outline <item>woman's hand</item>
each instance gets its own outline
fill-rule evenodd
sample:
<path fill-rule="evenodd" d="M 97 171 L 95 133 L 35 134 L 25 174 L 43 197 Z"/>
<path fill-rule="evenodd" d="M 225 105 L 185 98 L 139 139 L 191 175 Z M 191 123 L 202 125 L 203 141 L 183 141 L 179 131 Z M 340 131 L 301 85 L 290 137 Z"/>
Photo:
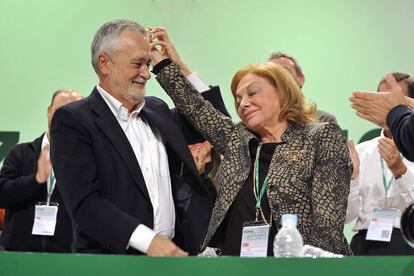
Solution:
<path fill-rule="evenodd" d="M 163 59 L 168 58 L 174 63 L 178 65 L 183 75 L 186 76 L 190 75 L 192 72 L 186 64 L 185 64 L 176 50 L 168 35 L 167 31 L 165 29 L 156 27 L 158 28 L 151 28 L 149 29 L 151 48 L 151 56 L 154 52 L 154 62 L 157 62 L 154 65 Z"/>
<path fill-rule="evenodd" d="M 190 144 L 189 147 L 190 151 L 193 157 L 195 163 L 197 167 L 198 172 L 201 174 L 205 172 L 205 169 L 206 165 L 212 161 L 211 153 L 212 145 L 207 141 L 202 142 L 204 143 Z"/>

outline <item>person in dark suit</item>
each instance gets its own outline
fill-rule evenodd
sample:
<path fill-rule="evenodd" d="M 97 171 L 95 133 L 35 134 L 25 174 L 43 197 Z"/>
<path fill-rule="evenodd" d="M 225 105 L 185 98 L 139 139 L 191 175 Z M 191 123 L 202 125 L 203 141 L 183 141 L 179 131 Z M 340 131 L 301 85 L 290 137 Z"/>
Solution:
<path fill-rule="evenodd" d="M 7 155 L 4 161 L 3 166 L 0 172 L 0 207 L 6 208 L 6 213 L 3 232 L 0 241 L 6 250 L 13 251 L 56 252 L 71 252 L 70 248 L 73 239 L 71 221 L 66 211 L 60 196 L 58 189 L 53 189 L 54 185 L 47 183 L 51 173 L 51 166 L 49 158 L 49 150 L 50 130 L 43 134 L 32 142 L 19 144 L 12 148 Z M 46 202 L 59 203 L 58 208 L 56 227 L 53 235 L 33 235 L 32 231 L 35 218 L 35 206 L 40 202 Z M 53 95 L 51 104 L 48 108 L 48 128 L 55 110 L 63 105 L 81 98 L 78 92 L 71 90 L 58 90 Z"/>
<path fill-rule="evenodd" d="M 51 159 L 62 196 L 74 224 L 74 238 L 73 251 L 78 252 L 121 254 L 146 254 L 152 256 L 181 256 L 198 253 L 211 214 L 212 200 L 207 187 L 198 173 L 177 118 L 163 101 L 154 97 L 144 97 L 146 83 L 150 78 L 148 67 L 150 60 L 150 46 L 146 30 L 138 23 L 128 20 L 116 20 L 104 24 L 96 33 L 92 43 L 92 63 L 100 82 L 87 98 L 59 109 L 53 118 L 52 127 Z M 152 71 L 158 72 L 165 64 L 157 64 Z"/>

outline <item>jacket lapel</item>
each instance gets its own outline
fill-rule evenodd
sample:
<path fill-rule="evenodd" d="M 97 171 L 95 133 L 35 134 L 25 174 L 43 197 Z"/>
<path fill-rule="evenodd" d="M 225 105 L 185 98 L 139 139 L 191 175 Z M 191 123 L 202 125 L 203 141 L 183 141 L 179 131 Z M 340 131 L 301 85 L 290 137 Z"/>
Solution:
<path fill-rule="evenodd" d="M 223 170 L 222 180 L 222 184 L 227 186 L 227 189 L 223 189 L 221 193 L 216 201 L 208 230 L 202 247 L 206 247 L 208 243 L 218 228 L 225 217 L 236 196 L 247 179 L 250 171 L 251 159 L 249 148 L 252 143 L 257 144 L 261 141 L 247 129 L 243 124 L 239 124 L 234 131 L 239 133 L 239 139 L 235 143 L 232 139 L 229 143 L 230 152 L 236 152 L 239 154 L 230 154 L 229 160 L 223 160 L 221 170 Z M 295 156 L 289 153 L 292 141 L 303 139 L 303 134 L 300 127 L 290 126 L 283 134 L 281 138 L 284 143 L 278 146 L 278 147 L 273 155 L 268 174 L 270 182 L 276 174 L 276 170 L 280 169 L 280 164 L 284 164 L 286 158 L 292 158 Z M 298 151 L 294 151 L 295 155 Z"/>
<path fill-rule="evenodd" d="M 91 108 L 98 116 L 95 120 L 96 125 L 97 125 L 112 144 L 114 148 L 123 159 L 125 167 L 127 168 L 135 182 L 144 195 L 150 204 L 151 203 L 145 182 L 138 162 L 134 154 L 134 152 L 126 136 L 112 112 L 98 92 L 95 88 L 90 96 Z"/>
<path fill-rule="evenodd" d="M 46 133 L 43 133 L 42 135 L 34 140 L 32 145 L 33 147 L 34 152 L 36 159 L 35 157 L 36 166 L 34 167 L 37 167 L 37 159 L 39 158 L 41 151 L 41 146 L 43 139 L 44 135 L 46 135 Z"/>
<path fill-rule="evenodd" d="M 194 162 L 191 154 L 186 143 L 182 143 L 185 139 L 180 130 L 176 126 L 175 122 L 168 116 L 164 116 L 165 112 L 161 110 L 157 111 L 149 108 L 145 107 L 141 110 L 140 114 L 144 119 L 148 121 L 150 125 L 155 127 L 160 133 L 165 140 L 165 141 L 177 155 L 198 179 L 202 184 L 203 182 L 198 172 Z M 195 189 L 199 189 L 200 185 L 195 185 Z M 206 188 L 203 188 L 203 193 L 207 193 Z"/>
<path fill-rule="evenodd" d="M 212 237 L 222 222 L 226 215 L 235 198 L 246 181 L 249 175 L 251 166 L 251 159 L 249 147 L 253 144 L 257 145 L 260 141 L 242 124 L 238 124 L 234 130 L 235 133 L 239 133 L 239 137 L 235 140 L 230 140 L 228 146 L 231 153 L 227 156 L 226 156 L 221 165 L 219 173 L 221 177 L 221 184 L 227 186 L 221 190 L 216 200 L 208 228 L 206 236 L 203 243 L 202 248 L 205 248 Z M 235 152 L 239 154 L 231 154 Z"/>
<path fill-rule="evenodd" d="M 43 139 L 44 135 L 46 135 L 46 132 L 39 137 L 34 140 L 31 146 L 33 147 L 34 155 L 34 163 L 33 165 L 34 171 L 37 171 L 37 162 L 40 156 L 41 150 L 41 146 Z"/>

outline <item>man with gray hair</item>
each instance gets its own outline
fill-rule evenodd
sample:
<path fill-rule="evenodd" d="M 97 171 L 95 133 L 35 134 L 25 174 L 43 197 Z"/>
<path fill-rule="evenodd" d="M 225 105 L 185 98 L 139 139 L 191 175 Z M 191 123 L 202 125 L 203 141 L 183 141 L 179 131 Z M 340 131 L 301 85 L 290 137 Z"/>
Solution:
<path fill-rule="evenodd" d="M 301 89 L 305 81 L 305 77 L 303 73 L 302 69 L 299 63 L 295 58 L 290 55 L 286 53 L 280 52 L 273 52 L 267 61 L 281 66 L 287 70 L 294 79 Z M 338 123 L 334 115 L 330 113 L 321 110 L 317 110 L 317 115 L 320 122 L 329 122 Z"/>
<path fill-rule="evenodd" d="M 72 218 L 74 227 L 74 251 L 89 253 L 144 254 L 155 256 L 183 256 L 197 253 L 206 230 L 212 207 L 212 201 L 206 185 L 198 173 L 185 139 L 174 115 L 163 101 L 154 97 L 145 97 L 145 86 L 150 77 L 149 67 L 150 59 L 150 45 L 147 31 L 136 22 L 127 20 L 116 20 L 104 24 L 97 32 L 92 43 L 92 65 L 99 78 L 99 83 L 87 98 L 57 111 L 52 123 L 52 138 L 51 157 L 61 193 Z"/>

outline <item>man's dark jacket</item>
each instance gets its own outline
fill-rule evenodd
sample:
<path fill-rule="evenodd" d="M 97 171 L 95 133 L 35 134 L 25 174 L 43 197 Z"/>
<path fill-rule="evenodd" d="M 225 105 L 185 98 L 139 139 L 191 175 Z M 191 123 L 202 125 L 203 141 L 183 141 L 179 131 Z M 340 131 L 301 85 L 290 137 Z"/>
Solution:
<path fill-rule="evenodd" d="M 47 197 L 47 183 L 37 184 L 35 177 L 37 169 L 37 161 L 40 155 L 43 135 L 32 142 L 19 144 L 13 147 L 8 153 L 3 163 L 3 166 L 0 172 L 0 208 L 5 208 L 6 212 L 3 232 L 0 241 L 6 250 L 15 251 L 58 252 L 70 252 L 73 238 L 71 222 L 56 186 L 51 197 L 51 202 L 59 203 L 58 210 L 56 227 L 54 236 L 40 236 L 31 234 L 33 226 L 35 206 L 38 202 L 45 202 Z"/>
<path fill-rule="evenodd" d="M 132 248 L 127 249 L 129 240 L 134 230 L 141 223 L 153 229 L 153 209 L 141 170 L 127 137 L 107 104 L 95 88 L 87 98 L 69 104 L 57 110 L 54 115 L 51 128 L 51 157 L 59 188 L 73 222 L 75 239 L 73 248 L 75 252 L 134 254 L 141 254 Z M 213 202 L 207 186 L 198 173 L 182 131 L 179 116 L 170 110 L 162 100 L 154 97 L 145 97 L 145 106 L 138 115 L 159 131 L 164 140 L 169 162 L 172 190 L 176 214 L 176 221 L 174 242 L 183 249 L 193 255 L 198 252 L 210 218 Z"/>

